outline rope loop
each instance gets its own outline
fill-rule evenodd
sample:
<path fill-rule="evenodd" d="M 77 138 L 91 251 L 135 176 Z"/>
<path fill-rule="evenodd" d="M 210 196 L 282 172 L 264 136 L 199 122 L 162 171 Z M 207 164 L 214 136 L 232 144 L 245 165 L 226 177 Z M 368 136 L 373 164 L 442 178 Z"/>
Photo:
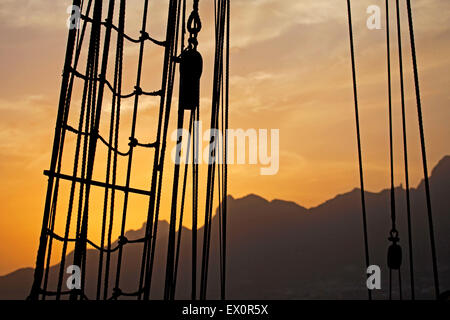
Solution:
<path fill-rule="evenodd" d="M 188 19 L 187 25 L 187 29 L 191 35 L 191 37 L 195 37 L 196 38 L 198 33 L 201 31 L 202 25 L 199 15 L 198 11 L 192 11 Z"/>
<path fill-rule="evenodd" d="M 199 14 L 198 1 L 199 0 L 195 0 L 193 6 L 193 10 L 190 15 L 187 22 L 187 29 L 190 35 L 188 40 L 190 48 L 191 47 L 196 48 L 198 44 L 197 37 L 198 33 L 202 30 L 202 25 Z"/>

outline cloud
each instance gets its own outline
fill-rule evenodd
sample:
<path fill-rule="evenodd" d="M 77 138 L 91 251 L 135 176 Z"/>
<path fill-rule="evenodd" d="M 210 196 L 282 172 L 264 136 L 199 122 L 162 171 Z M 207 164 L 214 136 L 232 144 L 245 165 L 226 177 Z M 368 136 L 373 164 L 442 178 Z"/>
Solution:
<path fill-rule="evenodd" d="M 12 27 L 21 28 L 27 27 L 28 28 L 60 28 L 65 27 L 68 16 L 66 12 L 67 7 L 73 3 L 69 0 L 60 0 L 56 1 L 48 0 L 42 0 L 38 1 L 32 0 L 3 0 L 0 4 L 0 20 L 5 24 Z"/>
<path fill-rule="evenodd" d="M 246 47 L 258 42 L 274 39 L 278 37 L 295 25 L 308 25 L 324 23 L 334 19 L 339 16 L 339 3 L 335 1 L 319 0 L 310 0 L 306 1 L 288 0 L 281 1 L 275 0 L 238 0 L 233 2 L 232 9 L 232 19 L 233 47 Z"/>

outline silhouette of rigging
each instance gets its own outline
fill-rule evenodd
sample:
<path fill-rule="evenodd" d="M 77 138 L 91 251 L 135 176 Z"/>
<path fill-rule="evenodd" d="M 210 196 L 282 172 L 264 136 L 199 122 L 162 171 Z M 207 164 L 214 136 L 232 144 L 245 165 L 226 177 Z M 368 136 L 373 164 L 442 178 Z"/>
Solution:
<path fill-rule="evenodd" d="M 169 0 L 166 36 L 164 41 L 155 40 L 146 30 L 149 5 L 149 0 L 143 0 L 141 36 L 137 39 L 125 34 L 126 0 L 108 0 L 107 19 L 102 22 L 103 0 L 87 0 L 86 8 L 84 1 L 74 0 L 72 5 L 81 8 L 82 28 L 69 30 L 50 168 L 43 173 L 49 177 L 39 246 L 33 283 L 29 299 L 44 299 L 48 296 L 53 296 L 58 300 L 69 295 L 71 300 L 88 299 L 84 288 L 87 269 L 87 244 L 98 251 L 97 283 L 95 299 L 115 300 L 121 297 L 133 297 L 147 300 L 150 296 L 161 199 L 165 155 L 176 68 L 180 65 L 179 129 L 183 124 L 183 114 L 186 109 L 191 111 L 190 132 L 195 132 L 194 121 L 199 121 L 199 90 L 202 61 L 201 55 L 197 50 L 197 35 L 201 29 L 198 0 L 193 0 L 193 11 L 186 23 L 186 0 Z M 176 255 L 175 260 L 175 227 L 177 216 L 178 172 L 173 183 L 173 204 L 171 216 L 165 299 L 174 299 L 179 256 L 188 165 L 186 161 Z M 154 96 L 160 99 L 155 141 L 143 143 L 136 135 L 139 101 L 142 95 Z M 144 54 L 147 41 L 164 49 L 164 57 L 161 87 L 153 92 L 141 89 Z M 129 200 L 131 193 L 147 196 L 149 202 L 145 235 L 138 239 L 129 239 L 125 236 L 127 216 L 129 212 Z M 130 244 L 142 244 L 142 258 L 137 291 L 125 292 L 121 290 L 121 273 L 125 247 Z M 131 187 L 134 150 L 139 147 L 152 149 L 154 154 L 150 191 Z M 92 186 L 101 187 L 104 192 L 100 244 L 94 243 L 88 236 L 91 190 Z M 139 45 L 139 51 L 136 80 L 133 92 L 122 94 L 124 65 L 124 40 Z M 63 281 L 69 243 L 75 244 L 73 264 L 81 267 L 81 289 L 63 290 Z M 128 150 L 119 150 L 119 137 L 122 99 L 134 99 Z M 63 236 L 55 233 L 55 223 L 61 180 L 70 182 L 68 208 Z M 198 186 L 198 129 L 193 135 L 193 226 L 195 236 L 197 228 Z M 62 253 L 56 290 L 48 290 L 50 265 L 53 241 L 62 242 Z M 79 121 L 76 127 L 69 124 L 69 116 L 75 79 L 83 81 L 83 87 Z M 68 133 L 76 136 L 73 170 L 71 174 L 62 173 L 64 144 Z M 96 156 L 98 141 L 107 147 L 105 181 L 97 181 L 93 179 L 94 164 L 99 161 Z M 112 98 L 108 137 L 100 136 L 100 124 L 104 101 L 105 85 L 111 92 Z M 123 192 L 119 239 L 116 246 L 112 247 L 112 229 L 117 217 L 117 191 Z M 197 237 L 192 238 L 192 299 L 196 299 Z M 88 25 L 91 26 L 84 74 L 77 70 Z M 216 37 L 216 50 L 215 69 L 223 66 L 224 41 L 230 41 L 222 36 Z M 112 83 L 107 80 L 112 33 L 117 37 Z M 118 156 L 127 158 L 125 186 L 117 184 Z M 213 92 L 213 114 L 217 113 L 218 101 L 225 98 L 228 106 L 228 84 L 228 57 L 226 61 L 227 91 Z M 229 0 L 216 0 L 217 6 L 228 10 L 219 10 L 215 13 L 224 17 L 229 15 Z M 223 77 L 223 69 L 214 78 L 220 87 Z M 118 5 L 118 26 L 113 24 L 117 3 Z M 117 254 L 117 263 L 115 269 L 112 265 L 112 254 Z M 186 25 L 189 32 L 188 45 L 185 49 Z M 208 193 L 214 191 L 214 185 L 208 181 Z M 225 181 L 222 186 L 224 203 L 226 203 Z M 72 227 L 72 217 L 76 210 L 76 225 Z M 221 279 L 224 279 L 224 266 L 220 266 Z M 216 166 L 216 159 L 211 159 L 209 166 Z M 222 28 L 216 27 L 218 34 L 223 34 Z M 75 226 L 74 239 L 69 235 Z M 181 41 L 181 56 L 177 53 Z M 179 162 L 175 166 L 175 171 L 179 172 Z M 226 161 L 220 165 L 226 169 Z M 223 293 L 226 288 L 222 280 Z M 219 233 L 225 234 L 225 227 Z"/>
<path fill-rule="evenodd" d="M 360 129 L 359 110 L 357 89 L 356 66 L 354 48 L 353 30 L 352 23 L 351 5 L 350 0 L 347 0 L 348 22 L 349 26 L 350 48 L 352 68 L 353 89 L 354 99 L 355 114 L 356 126 L 357 140 L 358 152 L 359 170 L 361 193 L 362 215 L 363 227 L 364 239 L 365 257 L 365 261 L 366 267 L 370 267 L 370 261 L 368 240 L 367 221 L 366 207 L 365 196 L 364 179 L 363 170 L 362 151 Z M 368 297 L 370 301 L 372 298 L 372 294 L 370 290 L 368 290 Z"/>
<path fill-rule="evenodd" d="M 396 9 L 397 31 L 399 62 L 400 85 L 401 103 L 402 122 L 403 146 L 404 165 L 405 179 L 406 199 L 408 239 L 408 248 L 410 276 L 411 299 L 415 301 L 414 267 L 413 264 L 413 253 L 412 232 L 411 209 L 409 178 L 408 151 L 407 145 L 406 122 L 405 96 L 404 89 L 403 55 L 402 49 L 401 26 L 399 0 L 396 0 Z"/>
<path fill-rule="evenodd" d="M 177 65 L 179 69 L 178 131 L 172 190 L 164 291 L 164 300 L 175 300 L 180 261 L 180 255 L 189 166 L 192 165 L 192 234 L 191 299 L 207 299 L 213 208 L 217 168 L 220 266 L 220 298 L 226 299 L 227 189 L 228 174 L 227 159 L 229 111 L 230 17 L 230 0 L 215 0 L 215 45 L 209 158 L 206 186 L 206 196 L 200 276 L 198 281 L 198 199 L 199 183 L 198 162 L 199 152 L 200 84 L 203 68 L 203 60 L 198 48 L 198 35 L 202 28 L 199 10 L 199 0 L 192 0 L 192 11 L 186 21 L 187 0 L 169 0 L 166 35 L 165 41 L 155 39 L 146 31 L 150 0 L 143 0 L 141 35 L 138 39 L 125 33 L 126 0 L 108 0 L 107 19 L 102 22 L 103 0 L 85 0 L 73 0 L 73 5 L 81 8 L 82 29 L 69 29 L 50 166 L 44 173 L 48 180 L 40 239 L 33 282 L 29 299 L 53 297 L 58 300 L 67 295 L 72 300 L 86 300 L 87 245 L 95 248 L 98 254 L 97 280 L 95 299 L 115 300 L 125 296 L 147 301 L 150 297 L 158 229 L 167 138 Z M 402 296 L 401 271 L 402 253 L 397 223 L 395 198 L 391 56 L 389 1 L 386 0 L 386 19 L 389 129 L 391 226 L 387 259 L 390 275 L 389 297 L 392 298 L 392 270 L 398 270 L 400 300 Z M 421 101 L 411 5 L 410 0 L 406 0 L 423 168 L 435 294 L 437 298 L 448 299 L 448 291 L 440 295 L 438 270 Z M 349 37 L 360 185 L 365 258 L 367 268 L 370 264 L 368 228 L 366 205 L 354 38 L 352 21 L 351 0 L 347 0 Z M 396 14 L 400 77 L 404 167 L 405 171 L 411 299 L 415 299 L 413 244 L 406 128 L 406 114 L 401 33 L 401 16 L 399 0 L 396 0 Z M 141 142 L 136 133 L 140 98 L 144 95 L 160 98 L 155 141 Z M 155 90 L 144 90 L 141 86 L 145 47 L 148 42 L 164 49 L 161 86 Z M 144 238 L 128 239 L 125 234 L 131 194 L 145 195 L 149 201 Z M 121 288 L 121 275 L 125 248 L 131 244 L 142 244 L 142 256 L 137 290 L 133 292 L 124 292 Z M 154 153 L 150 187 L 146 190 L 131 187 L 134 151 L 138 148 L 150 148 Z M 104 191 L 99 245 L 88 238 L 91 186 L 100 187 Z M 124 40 L 139 46 L 136 80 L 133 92 L 122 93 L 124 66 Z M 69 243 L 74 243 L 73 264 L 81 267 L 81 289 L 62 290 Z M 123 99 L 133 99 L 132 118 L 128 149 L 119 149 L 119 134 Z M 70 183 L 68 206 L 63 236 L 55 231 L 61 180 Z M 62 242 L 61 261 L 55 290 L 49 290 L 49 273 L 54 241 Z M 75 80 L 81 81 L 83 86 L 78 125 L 68 124 Z M 72 174 L 63 173 L 63 154 L 67 134 L 76 135 Z M 99 140 L 107 149 L 105 181 L 98 181 L 93 179 Z M 112 97 L 108 137 L 101 136 L 100 131 L 105 89 L 110 91 Z M 189 112 L 189 134 L 180 194 L 181 157 L 185 110 Z M 79 72 L 79 63 L 88 24 L 90 28 L 85 71 Z M 127 160 L 125 185 L 118 185 L 117 177 L 119 156 Z M 113 33 L 117 37 L 112 81 L 107 79 Z M 118 214 L 120 218 L 120 233 L 117 244 L 113 247 L 112 232 Z M 123 192 L 122 211 L 117 213 L 118 191 Z M 117 25 L 113 24 L 117 3 L 119 8 Z M 222 129 L 224 136 L 221 142 L 216 129 Z M 117 253 L 117 262 L 114 269 L 112 255 Z M 372 299 L 372 293 L 369 289 L 367 298 Z M 76 237 L 70 237 L 71 229 Z"/>
<path fill-rule="evenodd" d="M 392 299 L 392 270 L 398 270 L 400 299 L 402 299 L 401 267 L 402 259 L 402 251 L 399 243 L 400 239 L 396 225 L 393 148 L 392 105 L 392 99 L 390 45 L 389 1 L 386 0 L 386 21 L 388 89 L 389 131 L 390 161 L 390 175 L 391 185 L 390 189 L 391 201 L 391 221 L 392 225 L 388 240 L 392 243 L 388 248 L 387 263 L 390 271 L 389 278 L 389 298 Z M 428 171 L 422 114 L 417 62 L 415 44 L 411 2 L 406 0 L 406 7 L 407 11 L 413 68 L 415 90 L 423 167 L 429 231 L 433 274 L 436 299 L 440 297 L 437 261 L 431 202 L 431 194 L 429 184 Z M 396 0 L 396 12 L 399 58 L 402 121 L 403 147 L 406 187 L 407 217 L 410 274 L 411 298 L 415 299 L 414 273 L 412 247 L 412 227 L 408 163 L 408 150 L 407 146 L 404 84 L 402 47 L 401 36 L 401 17 L 399 0 Z M 351 10 L 351 1 L 347 0 L 352 69 L 358 152 L 361 187 L 361 194 L 366 265 L 369 265 L 369 258 L 366 209 L 365 205 L 360 131 L 356 73 Z M 369 299 L 373 298 L 369 289 Z"/>
<path fill-rule="evenodd" d="M 393 131 L 392 114 L 392 92 L 391 69 L 391 58 L 390 33 L 389 0 L 386 0 L 386 30 L 387 52 L 387 62 L 388 84 L 388 107 L 389 129 L 390 168 L 390 193 L 391 215 L 391 228 L 388 239 L 392 244 L 389 246 L 388 251 L 387 262 L 389 270 L 389 298 L 392 299 L 392 270 L 398 270 L 398 275 L 399 289 L 400 301 L 402 297 L 401 270 L 402 256 L 402 250 L 399 244 L 400 239 L 399 237 L 399 233 L 396 226 L 396 211 L 395 194 L 394 171 Z"/>

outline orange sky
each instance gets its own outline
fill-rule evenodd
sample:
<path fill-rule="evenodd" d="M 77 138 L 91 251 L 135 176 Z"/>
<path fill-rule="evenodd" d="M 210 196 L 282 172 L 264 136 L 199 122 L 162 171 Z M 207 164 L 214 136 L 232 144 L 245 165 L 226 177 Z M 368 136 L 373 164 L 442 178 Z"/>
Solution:
<path fill-rule="evenodd" d="M 232 0 L 232 28 L 231 105 L 230 128 L 280 129 L 280 169 L 276 176 L 260 176 L 260 166 L 230 165 L 229 192 L 236 198 L 253 192 L 268 199 L 278 198 L 294 201 L 306 207 L 315 206 L 335 195 L 359 186 L 357 165 L 346 8 L 345 0 Z M 20 267 L 33 266 L 41 223 L 46 182 L 42 172 L 48 168 L 67 32 L 66 25 L 68 1 L 0 0 L 0 178 L 0 275 Z M 389 184 L 386 64 L 384 19 L 382 30 L 367 30 L 366 25 L 366 7 L 372 4 L 385 5 L 382 0 L 354 1 L 355 36 L 357 55 L 363 151 L 367 189 L 378 192 Z M 413 0 L 425 129 L 430 167 L 450 152 L 449 100 L 450 48 L 448 41 L 449 34 L 450 4 L 447 0 Z M 213 56 L 212 1 L 203 0 L 200 7 L 204 28 L 199 37 L 199 49 L 204 56 L 205 70 L 202 81 L 202 117 L 205 127 L 209 122 Z M 404 31 L 404 43 L 408 130 L 412 186 L 417 185 L 421 175 L 417 122 L 408 38 Z M 403 183 L 400 105 L 396 38 L 394 24 L 392 28 L 396 185 Z M 149 92 L 159 87 L 162 62 L 161 49 L 146 45 L 142 87 Z M 141 99 L 137 135 L 143 141 L 152 141 L 157 107 L 156 98 Z M 164 39 L 167 1 L 150 1 L 149 31 L 157 39 Z M 141 151 L 136 157 L 132 177 L 132 187 L 148 188 L 151 169 L 148 164 L 153 154 L 149 151 Z M 136 73 L 137 46 L 127 43 L 125 53 L 124 92 L 132 91 Z M 126 229 L 140 228 L 146 216 L 147 200 L 141 197 L 132 197 Z M 132 35 L 138 35 L 142 0 L 129 0 L 127 32 Z M 98 237 L 101 209 L 102 193 L 94 191 L 90 229 L 94 238 Z M 161 218 L 167 220 L 170 180 L 174 166 L 169 161 L 166 166 Z M 121 142 L 124 147 L 129 136 L 131 101 L 125 104 L 121 128 Z M 100 145 L 95 175 L 101 179 L 106 151 Z M 62 227 L 67 200 L 62 190 L 57 227 Z M 78 116 L 79 98 L 75 95 L 72 121 Z M 73 154 L 73 139 L 68 139 L 66 155 Z M 67 159 L 63 172 L 70 173 L 72 163 Z M 205 170 L 201 168 L 200 185 L 206 181 Z M 108 123 L 109 111 L 102 114 L 104 124 Z M 176 115 L 174 111 L 171 118 L 172 128 Z M 406 16 L 402 30 L 407 31 Z M 110 98 L 106 97 L 105 107 Z M 120 168 L 125 169 L 125 161 Z"/>

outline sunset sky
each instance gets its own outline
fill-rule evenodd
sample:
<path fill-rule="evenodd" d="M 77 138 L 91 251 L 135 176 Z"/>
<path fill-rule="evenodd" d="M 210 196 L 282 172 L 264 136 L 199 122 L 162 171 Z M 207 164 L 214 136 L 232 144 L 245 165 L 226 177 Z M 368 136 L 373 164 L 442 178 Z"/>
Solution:
<path fill-rule="evenodd" d="M 261 165 L 231 165 L 229 169 L 229 192 L 234 198 L 253 193 L 268 199 L 281 199 L 293 201 L 305 207 L 313 207 L 334 196 L 359 186 L 346 5 L 346 0 L 231 0 L 231 63 L 230 128 L 280 129 L 280 165 L 278 175 L 260 176 Z M 47 180 L 43 173 L 49 166 L 63 62 L 67 37 L 66 10 L 71 0 L 0 0 L 0 178 L 0 275 L 34 264 L 42 218 Z M 389 173 L 386 53 L 384 10 L 384 0 L 359 0 L 353 2 L 354 27 L 359 88 L 363 154 L 367 190 L 378 191 L 389 186 Z M 412 0 L 426 139 L 430 169 L 445 155 L 450 154 L 450 92 L 450 24 L 450 2 L 446 0 Z M 406 15 L 402 14 L 403 39 L 411 183 L 414 188 L 420 180 L 422 172 L 409 40 Z M 200 0 L 200 12 L 204 27 L 199 36 L 199 51 L 203 54 L 205 69 L 202 80 L 201 101 L 201 116 L 204 128 L 209 125 L 214 42 L 213 17 L 213 1 Z M 404 184 L 397 46 L 394 0 L 392 2 L 392 58 L 396 185 Z M 146 43 L 142 86 L 145 91 L 157 90 L 161 83 L 162 49 Z M 141 98 L 137 134 L 142 142 L 150 142 L 154 137 L 158 98 Z M 157 39 L 164 39 L 167 14 L 167 0 L 150 0 L 148 31 Z M 153 152 L 144 150 L 135 157 L 131 186 L 149 189 Z M 125 49 L 124 93 L 131 92 L 136 78 L 137 45 L 127 42 Z M 132 197 L 126 229 L 140 229 L 147 213 L 147 199 Z M 127 6 L 127 21 L 126 32 L 135 37 L 139 34 L 142 0 L 129 0 Z M 366 26 L 366 8 L 374 3 L 382 8 L 382 30 L 369 30 Z M 167 220 L 173 163 L 166 162 L 161 218 Z M 121 129 L 121 144 L 125 149 L 129 134 L 133 100 L 125 101 Z M 105 147 L 99 144 L 95 176 L 104 180 Z M 92 204 L 92 237 L 97 239 L 102 207 Z M 71 174 L 74 137 L 68 139 L 64 173 Z M 110 113 L 108 106 L 111 97 L 105 99 L 101 133 L 107 133 Z M 57 226 L 61 228 L 65 219 L 66 192 L 62 191 Z M 75 93 L 71 118 L 74 126 L 79 110 L 79 98 Z M 200 173 L 200 189 L 205 188 L 206 176 L 203 166 Z M 93 192 L 93 199 L 102 200 L 101 189 Z M 171 129 L 176 120 L 176 112 L 171 113 Z M 400 0 L 402 12 L 406 13 L 405 0 Z M 110 58 L 109 70 L 113 69 L 114 53 Z M 126 161 L 118 166 L 124 173 Z M 204 204 L 204 192 L 200 193 L 200 202 Z M 174 111 L 177 99 L 177 90 L 174 96 Z M 113 48 L 117 38 L 113 33 Z M 79 68 L 85 68 L 83 59 Z"/>

